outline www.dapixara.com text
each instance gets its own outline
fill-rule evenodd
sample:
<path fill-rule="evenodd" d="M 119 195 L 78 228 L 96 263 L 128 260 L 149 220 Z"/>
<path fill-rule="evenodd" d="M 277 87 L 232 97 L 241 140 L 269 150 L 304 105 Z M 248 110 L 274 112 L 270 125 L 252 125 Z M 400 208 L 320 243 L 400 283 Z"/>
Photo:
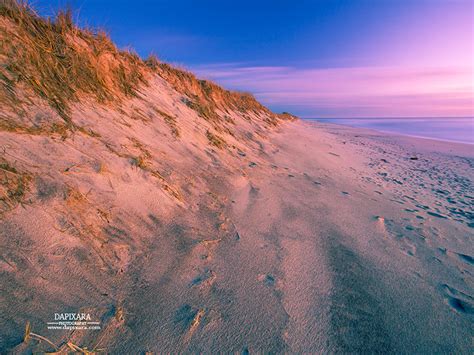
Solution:
<path fill-rule="evenodd" d="M 94 321 L 89 313 L 54 313 L 54 321 L 47 322 L 47 329 L 68 330 L 97 330 L 101 329 L 99 321 Z"/>

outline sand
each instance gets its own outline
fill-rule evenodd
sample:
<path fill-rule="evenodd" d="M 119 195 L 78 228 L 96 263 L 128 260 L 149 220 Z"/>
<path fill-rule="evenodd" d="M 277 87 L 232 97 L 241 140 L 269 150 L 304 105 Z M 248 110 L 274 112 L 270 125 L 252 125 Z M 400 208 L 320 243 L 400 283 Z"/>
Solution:
<path fill-rule="evenodd" d="M 45 342 L 23 341 L 25 323 L 31 322 L 32 330 L 59 345 L 69 341 L 81 346 L 125 354 L 141 352 L 326 352 L 469 353 L 472 349 L 474 311 L 473 182 L 474 149 L 468 145 L 403 137 L 341 126 L 298 121 L 280 125 L 230 153 L 207 147 L 205 143 L 174 144 L 159 139 L 159 133 L 129 126 L 120 129 L 134 134 L 161 163 L 160 171 L 183 198 L 175 198 L 148 174 L 86 136 L 63 140 L 1 132 L 1 143 L 20 166 L 36 172 L 31 201 L 6 212 L 0 221 L 1 258 L 0 263 L 0 350 L 20 353 L 35 350 L 51 350 Z M 101 324 L 101 330 L 73 331 L 49 330 L 45 324 L 60 312 L 88 312 Z M 117 127 L 100 122 L 102 140 L 115 135 L 115 150 L 121 150 Z M 194 130 L 183 123 L 183 132 Z"/>

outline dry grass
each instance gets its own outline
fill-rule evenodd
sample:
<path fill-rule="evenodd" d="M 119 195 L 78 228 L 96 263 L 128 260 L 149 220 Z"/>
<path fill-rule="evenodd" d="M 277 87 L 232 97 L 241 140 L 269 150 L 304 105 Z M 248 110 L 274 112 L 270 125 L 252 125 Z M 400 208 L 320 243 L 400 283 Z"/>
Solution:
<path fill-rule="evenodd" d="M 205 310 L 203 309 L 199 309 L 196 313 L 191 323 L 190 328 L 186 334 L 184 340 L 185 342 L 189 342 L 191 339 L 193 335 L 199 327 L 205 315 Z"/>
<path fill-rule="evenodd" d="M 227 147 L 227 144 L 225 140 L 221 137 L 215 134 L 214 134 L 208 130 L 206 132 L 206 136 L 210 144 L 220 149 Z"/>
<path fill-rule="evenodd" d="M 159 172 L 154 165 L 151 154 L 142 143 L 133 137 L 129 139 L 133 142 L 133 146 L 139 150 L 140 154 L 137 156 L 133 156 L 129 157 L 132 165 L 137 167 L 150 174 L 159 180 L 162 188 L 165 191 L 171 196 L 177 200 L 183 203 L 183 197 L 177 188 L 173 187 Z"/>
<path fill-rule="evenodd" d="M 175 188 L 171 186 L 161 174 L 156 170 L 152 171 L 150 171 L 151 174 L 160 181 L 162 187 L 166 192 L 177 200 L 181 202 L 185 201 L 184 200 L 183 197 L 179 191 Z"/>
<path fill-rule="evenodd" d="M 125 316 L 124 308 L 120 306 L 118 308 L 117 306 L 115 313 L 115 317 L 116 321 L 120 323 L 125 321 Z"/>
<path fill-rule="evenodd" d="M 87 96 L 99 103 L 118 103 L 127 98 L 139 96 L 139 88 L 148 83 L 148 77 L 153 73 L 162 77 L 177 91 L 185 96 L 184 103 L 212 125 L 216 131 L 231 133 L 230 129 L 223 129 L 234 123 L 230 117 L 231 111 L 237 112 L 250 121 L 256 117 L 271 125 L 276 125 L 279 120 L 294 119 L 290 114 L 276 115 L 262 105 L 250 94 L 225 90 L 211 81 L 198 79 L 191 73 L 162 62 L 154 54 L 143 60 L 131 50 L 118 50 L 105 32 L 78 28 L 74 23 L 71 10 L 60 11 L 55 18 L 42 18 L 30 7 L 27 1 L 15 0 L 0 0 L 0 35 L 2 39 L 0 43 L 0 104 L 17 114 L 28 112 L 24 105 L 35 106 L 37 98 L 44 100 L 66 123 L 65 130 L 75 127 L 71 119 L 71 105 Z M 175 118 L 163 112 L 159 112 L 172 131 L 173 137 L 179 137 L 180 133 Z M 21 130 L 17 127 L 9 127 L 8 120 L 0 119 L 0 130 Z M 40 132 L 37 128 L 22 128 L 23 132 L 34 134 Z M 142 113 L 136 112 L 132 118 L 148 120 Z"/>
<path fill-rule="evenodd" d="M 251 111 L 256 112 L 271 112 L 258 102 L 251 94 L 226 90 L 211 81 L 197 79 L 194 74 L 183 69 L 174 67 L 166 63 L 158 62 L 153 66 L 159 75 L 172 84 L 176 91 L 185 94 L 188 98 L 213 111 L 217 108 L 221 109 L 225 112 L 228 108 L 243 112 Z"/>
<path fill-rule="evenodd" d="M 53 347 L 55 352 L 59 352 L 59 348 L 51 341 L 45 337 L 42 336 L 32 332 L 31 329 L 31 325 L 29 321 L 26 324 L 25 328 L 25 332 L 23 340 L 24 343 L 29 343 L 30 339 L 34 339 L 39 341 L 41 342 L 42 341 L 48 344 Z"/>
<path fill-rule="evenodd" d="M 137 148 L 147 159 L 152 157 L 151 154 L 144 144 L 141 141 L 134 137 L 129 137 L 128 139 L 133 143 L 133 147 Z"/>
<path fill-rule="evenodd" d="M 145 64 L 152 70 L 154 71 L 157 70 L 160 64 L 160 62 L 158 58 L 155 54 L 150 54 L 148 58 L 145 60 Z"/>
<path fill-rule="evenodd" d="M 78 131 L 90 137 L 95 138 L 100 138 L 101 136 L 99 133 L 94 131 L 93 129 L 80 126 L 76 126 Z"/>
<path fill-rule="evenodd" d="M 219 111 L 228 113 L 230 110 L 234 110 L 242 114 L 251 113 L 258 115 L 263 114 L 271 118 L 272 122 L 277 120 L 278 116 L 259 103 L 254 96 L 248 93 L 229 91 L 208 80 L 200 80 L 196 78 L 194 74 L 183 69 L 174 67 L 166 63 L 162 63 L 155 59 L 149 59 L 150 62 L 149 67 L 155 71 L 163 78 L 171 84 L 175 90 L 187 96 L 184 102 L 186 105 L 197 112 L 199 116 L 216 125 L 226 122 L 227 120 L 221 119 Z"/>
<path fill-rule="evenodd" d="M 78 100 L 81 93 L 90 95 L 100 103 L 116 99 L 122 95 L 127 97 L 136 96 L 138 87 L 146 82 L 144 73 L 145 65 L 136 54 L 126 51 L 119 51 L 104 33 L 80 29 L 73 23 L 71 10 L 59 12 L 55 19 L 45 19 L 38 16 L 27 3 L 14 0 L 0 0 L 0 35 L 2 36 L 0 77 L 3 89 L 3 100 L 14 95 L 16 87 L 21 84 L 49 103 L 66 122 L 70 122 L 70 102 Z"/>
<path fill-rule="evenodd" d="M 282 112 L 281 114 L 278 114 L 278 117 L 281 119 L 289 121 L 294 121 L 298 119 L 298 117 L 290 113 L 286 112 Z"/>
<path fill-rule="evenodd" d="M 29 174 L 20 172 L 13 166 L 5 160 L 0 158 L 0 213 L 14 209 L 15 207 L 23 202 L 31 180 L 31 176 Z"/>
<path fill-rule="evenodd" d="M 205 315 L 205 311 L 202 309 L 200 309 L 195 316 L 191 324 L 191 326 L 189 332 L 191 334 L 198 328 L 201 322 L 204 315 Z"/>
<path fill-rule="evenodd" d="M 164 118 L 164 120 L 170 129 L 172 134 L 175 138 L 179 138 L 181 134 L 180 133 L 177 123 L 176 118 L 162 111 L 155 107 L 153 107 L 154 111 Z"/>
<path fill-rule="evenodd" d="M 58 117 L 56 120 L 50 120 L 39 124 L 34 122 L 34 118 L 32 119 L 19 115 L 15 118 L 14 113 L 0 112 L 0 131 L 3 131 L 21 134 L 36 135 L 40 135 L 59 136 L 64 139 L 70 134 L 67 123 Z M 82 131 L 82 127 L 76 126 L 78 130 Z M 37 109 L 36 115 L 38 115 L 41 109 Z M 3 103 L 1 99 L 1 93 L 0 96 L 0 103 Z"/>
<path fill-rule="evenodd" d="M 207 121 L 216 123 L 220 118 L 218 114 L 214 111 L 213 106 L 213 104 L 210 104 L 205 101 L 201 100 L 191 101 L 193 100 L 185 99 L 184 102 L 187 106 L 197 112 L 198 115 L 203 118 Z"/>
<path fill-rule="evenodd" d="M 131 158 L 131 163 L 132 165 L 144 170 L 145 170 L 148 168 L 148 164 L 145 156 L 141 155 L 140 156 L 134 157 Z"/>
<path fill-rule="evenodd" d="M 149 151 L 138 139 L 131 137 L 130 136 L 129 140 L 133 143 L 133 147 L 139 150 L 140 154 L 137 156 L 133 156 L 130 158 L 132 165 L 144 170 L 148 170 L 149 165 L 150 165 L 149 161 L 152 157 L 151 153 Z"/>

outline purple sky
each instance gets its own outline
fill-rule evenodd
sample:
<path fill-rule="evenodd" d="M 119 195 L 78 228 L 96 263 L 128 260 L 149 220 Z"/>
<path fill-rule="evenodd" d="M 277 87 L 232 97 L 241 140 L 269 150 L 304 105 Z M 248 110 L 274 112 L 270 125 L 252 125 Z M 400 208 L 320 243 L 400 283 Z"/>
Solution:
<path fill-rule="evenodd" d="M 213 79 L 227 87 L 244 88 L 253 93 L 262 101 L 277 110 L 286 110 L 307 117 L 436 117 L 473 116 L 473 94 L 472 69 L 467 66 L 432 66 L 418 67 L 414 65 L 331 68 L 300 69 L 292 67 L 262 66 L 252 67 L 230 64 L 195 67 L 195 71 L 202 77 Z"/>
<path fill-rule="evenodd" d="M 70 4 L 78 13 L 79 23 L 105 28 L 120 47 L 132 46 L 144 57 L 153 52 L 164 60 L 186 67 L 229 88 L 253 92 L 256 97 L 276 111 L 289 111 L 304 117 L 355 117 L 474 116 L 473 0 L 242 0 L 238 2 L 217 0 L 144 0 L 131 2 L 127 0 L 34 0 L 40 12 L 47 15 L 53 13 L 59 5 Z"/>

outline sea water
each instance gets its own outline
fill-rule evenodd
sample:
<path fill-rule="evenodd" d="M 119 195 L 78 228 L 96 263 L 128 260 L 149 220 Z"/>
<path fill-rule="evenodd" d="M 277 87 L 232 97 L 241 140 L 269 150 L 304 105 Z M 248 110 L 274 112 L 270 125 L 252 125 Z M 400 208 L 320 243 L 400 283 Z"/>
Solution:
<path fill-rule="evenodd" d="M 460 142 L 474 144 L 474 117 L 467 117 L 465 118 L 370 118 L 364 119 L 360 118 L 348 119 L 339 118 L 310 119 L 315 121 L 332 123 L 372 129 L 385 132 L 396 133 L 404 135 L 442 140 Z"/>

